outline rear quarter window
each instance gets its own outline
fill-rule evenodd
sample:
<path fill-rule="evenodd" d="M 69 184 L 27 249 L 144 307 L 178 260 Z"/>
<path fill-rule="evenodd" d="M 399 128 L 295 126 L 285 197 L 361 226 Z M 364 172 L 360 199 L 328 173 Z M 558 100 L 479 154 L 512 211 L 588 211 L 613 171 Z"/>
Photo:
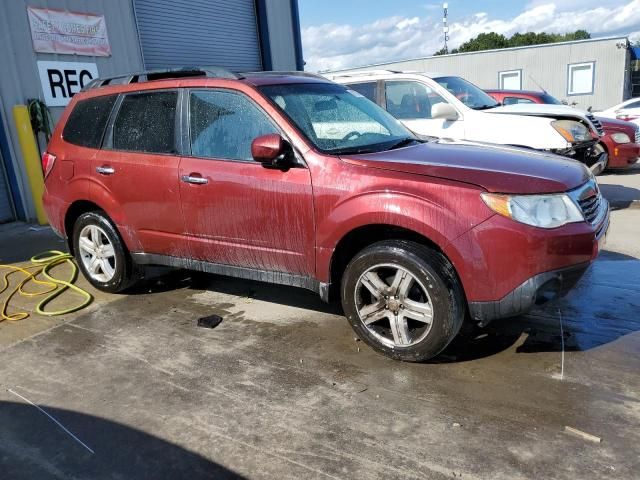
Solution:
<path fill-rule="evenodd" d="M 75 145 L 91 148 L 100 148 L 104 132 L 112 109 L 118 95 L 107 95 L 80 101 L 76 104 L 67 121 L 63 130 L 62 136 L 65 141 Z"/>

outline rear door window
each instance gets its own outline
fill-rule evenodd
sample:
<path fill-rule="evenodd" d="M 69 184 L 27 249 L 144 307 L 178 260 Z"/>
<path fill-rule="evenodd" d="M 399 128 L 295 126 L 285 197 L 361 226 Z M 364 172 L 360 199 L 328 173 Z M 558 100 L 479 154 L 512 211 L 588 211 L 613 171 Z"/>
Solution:
<path fill-rule="evenodd" d="M 102 138 L 111 112 L 118 95 L 106 95 L 92 98 L 78 102 L 71 113 L 65 125 L 62 135 L 64 140 L 75 145 L 91 148 L 100 148 L 102 142 Z"/>
<path fill-rule="evenodd" d="M 176 140 L 176 110 L 178 95 L 178 91 L 160 91 L 156 92 L 150 92 L 127 94 L 123 100 L 113 127 L 112 141 L 113 149 L 118 150 L 132 151 L 149 153 L 172 154 L 177 153 Z"/>
<path fill-rule="evenodd" d="M 193 156 L 209 158 L 252 161 L 251 144 L 254 139 L 260 136 L 279 132 L 267 115 L 248 98 L 244 94 L 220 90 L 209 90 L 205 91 L 195 91 L 190 94 L 190 131 L 191 151 Z"/>
<path fill-rule="evenodd" d="M 376 97 L 377 99 L 377 82 L 366 82 L 364 83 L 358 83 L 345 85 L 350 89 L 362 95 L 377 104 Z"/>

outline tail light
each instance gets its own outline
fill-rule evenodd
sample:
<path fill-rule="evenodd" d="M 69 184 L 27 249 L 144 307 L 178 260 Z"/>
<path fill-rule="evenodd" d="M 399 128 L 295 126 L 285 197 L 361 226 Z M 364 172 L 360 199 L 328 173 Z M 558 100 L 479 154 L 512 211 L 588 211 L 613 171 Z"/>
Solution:
<path fill-rule="evenodd" d="M 48 152 L 44 152 L 42 156 L 42 165 L 43 175 L 45 179 L 51 171 L 53 167 L 56 160 L 56 156 Z"/>

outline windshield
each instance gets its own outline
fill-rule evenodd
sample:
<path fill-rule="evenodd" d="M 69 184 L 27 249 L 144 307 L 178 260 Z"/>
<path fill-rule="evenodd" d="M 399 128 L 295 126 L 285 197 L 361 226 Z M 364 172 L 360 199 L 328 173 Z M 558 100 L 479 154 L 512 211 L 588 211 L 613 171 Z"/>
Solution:
<path fill-rule="evenodd" d="M 384 110 L 360 94 L 337 84 L 318 83 L 316 84 L 297 84 L 271 85 L 259 87 L 260 91 L 281 109 L 314 146 L 323 152 L 336 154 L 357 153 L 367 153 L 385 150 L 416 141 L 415 136 Z"/>
<path fill-rule="evenodd" d="M 544 104 L 549 104 L 562 105 L 562 102 L 557 99 L 551 95 L 547 94 L 548 93 L 544 93 L 539 96 Z"/>
<path fill-rule="evenodd" d="M 467 106 L 472 109 L 479 110 L 491 108 L 499 106 L 499 103 L 482 90 L 471 83 L 459 77 L 453 76 L 434 78 L 434 80 Z"/>

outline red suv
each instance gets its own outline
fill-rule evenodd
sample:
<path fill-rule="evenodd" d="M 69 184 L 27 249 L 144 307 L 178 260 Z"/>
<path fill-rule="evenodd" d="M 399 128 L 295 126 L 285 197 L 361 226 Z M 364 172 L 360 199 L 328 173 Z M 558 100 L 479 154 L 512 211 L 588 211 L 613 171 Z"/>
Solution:
<path fill-rule="evenodd" d="M 46 177 L 45 205 L 52 227 L 67 239 L 84 275 L 96 288 L 113 293 L 124 290 L 142 277 L 144 264 L 167 265 L 306 288 L 318 292 L 323 299 L 340 298 L 345 314 L 358 335 L 373 348 L 396 359 L 419 361 L 438 355 L 456 335 L 466 315 L 483 324 L 494 318 L 514 316 L 568 291 L 596 256 L 609 223 L 609 208 L 588 168 L 574 161 L 526 150 L 419 140 L 385 111 L 356 92 L 315 76 L 299 73 L 247 73 L 241 76 L 222 71 L 183 70 L 139 74 L 97 81 L 76 96 L 64 112 L 42 161 Z"/>

